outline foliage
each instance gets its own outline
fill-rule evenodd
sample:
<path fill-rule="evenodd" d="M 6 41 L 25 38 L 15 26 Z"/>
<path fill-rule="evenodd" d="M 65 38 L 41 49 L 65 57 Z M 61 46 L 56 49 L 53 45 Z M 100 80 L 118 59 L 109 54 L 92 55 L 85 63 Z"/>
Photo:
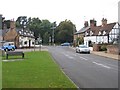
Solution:
<path fill-rule="evenodd" d="M 29 17 L 28 19 L 28 23 L 27 27 L 32 31 L 33 31 L 36 38 L 38 38 L 39 34 L 41 35 L 40 32 L 41 34 L 41 29 L 40 24 L 41 26 L 41 20 L 38 18 L 33 18 Z"/>
<path fill-rule="evenodd" d="M 50 21 L 46 19 L 47 20 L 41 20 L 38 18 L 30 18 L 32 17 L 27 18 L 26 16 L 21 16 L 17 18 L 16 23 L 16 27 L 19 28 L 28 29 L 34 32 L 35 39 L 38 40 L 36 39 L 40 36 L 42 39 L 42 43 L 48 44 L 50 40 L 52 44 L 52 40 L 54 37 L 55 43 L 56 43 L 71 42 L 69 43 L 73 42 L 73 35 L 76 31 L 76 27 L 75 26 L 70 20 L 66 20 L 61 22 L 60 23 L 57 27 L 56 22 L 51 23 Z M 51 40 L 48 39 L 51 38 Z"/>
<path fill-rule="evenodd" d="M 107 51 L 107 45 L 104 44 L 100 46 L 100 51 Z"/>
<path fill-rule="evenodd" d="M 19 16 L 16 21 L 16 27 L 20 28 L 24 28 L 23 29 L 27 27 L 27 16 Z"/>
<path fill-rule="evenodd" d="M 10 20 L 4 20 L 3 25 L 7 25 L 6 26 L 6 28 L 9 29 L 10 27 Z M 4 27 L 5 26 L 3 26 L 3 27 Z"/>
<path fill-rule="evenodd" d="M 84 41 L 83 37 L 77 37 L 76 41 L 77 45 L 77 46 L 84 43 Z"/>
<path fill-rule="evenodd" d="M 75 26 L 70 20 L 66 20 L 61 22 L 60 23 L 56 29 L 55 34 L 55 41 L 56 43 L 61 42 L 59 43 L 68 42 L 73 42 L 73 35 L 76 30 Z"/>

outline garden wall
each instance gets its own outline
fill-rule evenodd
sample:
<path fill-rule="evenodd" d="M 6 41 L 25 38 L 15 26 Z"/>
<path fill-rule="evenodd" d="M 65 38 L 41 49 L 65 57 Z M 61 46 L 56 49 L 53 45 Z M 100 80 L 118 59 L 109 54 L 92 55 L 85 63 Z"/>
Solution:
<path fill-rule="evenodd" d="M 108 45 L 107 48 L 107 53 L 115 54 L 120 55 L 120 47 L 119 49 L 118 45 Z"/>

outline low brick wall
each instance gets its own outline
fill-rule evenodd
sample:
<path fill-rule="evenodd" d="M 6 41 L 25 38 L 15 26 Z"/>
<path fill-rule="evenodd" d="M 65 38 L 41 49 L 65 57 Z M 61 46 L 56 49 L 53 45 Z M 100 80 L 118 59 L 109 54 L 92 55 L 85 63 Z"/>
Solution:
<path fill-rule="evenodd" d="M 120 53 L 118 45 L 108 45 L 107 48 L 107 53 L 115 54 L 120 55 Z"/>
<path fill-rule="evenodd" d="M 100 49 L 101 45 L 97 44 L 93 44 L 93 51 L 100 51 Z"/>

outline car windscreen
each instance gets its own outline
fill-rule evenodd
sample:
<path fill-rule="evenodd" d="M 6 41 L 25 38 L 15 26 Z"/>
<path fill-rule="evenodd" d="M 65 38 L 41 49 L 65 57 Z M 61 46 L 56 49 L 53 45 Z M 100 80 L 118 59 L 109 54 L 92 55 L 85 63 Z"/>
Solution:
<path fill-rule="evenodd" d="M 84 45 L 82 45 L 78 47 L 82 48 L 88 48 L 88 47 Z"/>

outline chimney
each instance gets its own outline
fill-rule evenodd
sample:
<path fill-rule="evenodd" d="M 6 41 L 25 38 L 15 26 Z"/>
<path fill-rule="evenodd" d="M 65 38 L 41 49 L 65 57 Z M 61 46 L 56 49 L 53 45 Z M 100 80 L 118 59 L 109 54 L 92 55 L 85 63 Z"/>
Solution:
<path fill-rule="evenodd" d="M 84 23 L 84 27 L 88 27 L 89 26 L 88 21 L 85 21 Z"/>
<path fill-rule="evenodd" d="M 16 28 L 14 27 L 16 26 L 15 23 L 15 21 L 11 20 L 10 23 L 10 28 L 11 30 Z"/>
<path fill-rule="evenodd" d="M 100 21 L 102 21 L 102 26 L 108 25 L 107 24 L 107 19 L 104 18 Z"/>
<path fill-rule="evenodd" d="M 91 28 L 96 26 L 96 20 L 92 19 L 94 20 L 90 20 L 90 26 Z"/>

